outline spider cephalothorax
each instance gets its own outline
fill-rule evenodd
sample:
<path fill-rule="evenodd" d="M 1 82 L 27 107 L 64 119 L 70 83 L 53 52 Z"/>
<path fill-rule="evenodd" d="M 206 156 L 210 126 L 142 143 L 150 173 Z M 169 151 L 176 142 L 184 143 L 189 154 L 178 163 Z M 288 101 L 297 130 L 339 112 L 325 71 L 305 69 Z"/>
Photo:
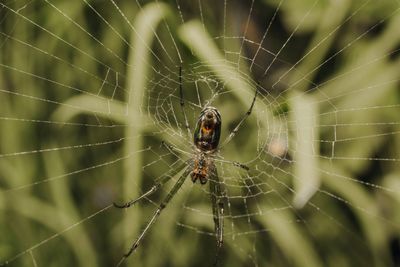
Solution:
<path fill-rule="evenodd" d="M 210 160 L 206 155 L 202 154 L 197 157 L 193 160 L 193 170 L 190 175 L 191 175 L 192 182 L 194 183 L 198 180 L 199 180 L 201 184 L 206 184 L 210 172 L 210 168 L 213 168 L 213 164 Z"/>

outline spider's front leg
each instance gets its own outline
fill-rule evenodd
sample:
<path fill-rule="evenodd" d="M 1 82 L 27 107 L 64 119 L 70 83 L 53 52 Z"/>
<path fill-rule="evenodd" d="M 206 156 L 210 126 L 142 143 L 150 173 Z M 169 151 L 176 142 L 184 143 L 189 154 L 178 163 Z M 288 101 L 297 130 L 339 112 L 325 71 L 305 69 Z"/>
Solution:
<path fill-rule="evenodd" d="M 129 249 L 127 253 L 123 255 L 123 256 L 117 265 L 117 267 L 121 266 L 124 261 L 128 257 L 135 251 L 145 236 L 148 231 L 155 222 L 160 215 L 162 211 L 167 205 L 181 187 L 183 184 L 186 178 L 190 173 L 192 169 L 188 166 L 183 172 L 183 173 L 176 182 L 172 188 L 153 214 L 153 215 L 147 223 L 142 231 L 138 237 Z"/>
<path fill-rule="evenodd" d="M 116 202 L 113 203 L 114 207 L 119 208 L 128 208 L 136 203 L 141 200 L 151 195 L 157 191 L 162 185 L 166 183 L 179 172 L 184 168 L 188 166 L 189 162 L 190 161 L 186 161 L 175 168 L 172 168 L 172 171 L 163 176 L 159 179 L 156 180 L 154 185 L 147 191 L 135 199 L 132 200 L 121 204 L 115 203 Z M 164 142 L 162 143 L 166 145 Z"/>
<path fill-rule="evenodd" d="M 211 169 L 210 180 L 209 178 L 210 186 L 210 191 L 212 206 L 214 223 L 215 227 L 216 243 L 216 251 L 215 266 L 218 266 L 219 262 L 219 252 L 223 245 L 223 231 L 224 223 L 223 219 L 224 215 L 224 190 L 222 184 L 220 183 L 216 166 L 212 163 Z"/>

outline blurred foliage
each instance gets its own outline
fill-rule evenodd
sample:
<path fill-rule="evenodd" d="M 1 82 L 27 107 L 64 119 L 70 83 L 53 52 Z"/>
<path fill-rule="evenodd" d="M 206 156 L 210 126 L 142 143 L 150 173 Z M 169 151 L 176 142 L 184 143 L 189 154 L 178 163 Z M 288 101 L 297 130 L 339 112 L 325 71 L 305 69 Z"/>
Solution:
<path fill-rule="evenodd" d="M 178 69 L 182 65 L 186 100 L 195 104 L 197 96 L 194 83 L 204 76 L 219 82 L 227 92 L 216 99 L 215 104 L 223 115 L 223 138 L 247 110 L 258 82 L 261 89 L 253 114 L 223 153 L 224 158 L 248 163 L 251 168 L 249 174 L 242 174 L 231 166 L 220 166 L 220 175 L 226 178 L 240 174 L 244 182 L 232 194 L 245 196 L 248 182 L 261 182 L 275 193 L 246 199 L 246 208 L 233 198 L 230 212 L 239 215 L 233 233 L 227 228 L 225 248 L 221 256 L 224 266 L 400 266 L 399 105 L 400 60 L 398 56 L 400 15 L 397 1 L 288 1 L 266 0 L 253 2 L 228 0 L 224 12 L 224 1 L 201 1 L 201 8 L 186 1 L 157 1 L 139 5 L 129 1 L 84 1 L 7 1 L 0 3 L 0 117 L 0 263 L 22 253 L 9 266 L 114 266 L 134 240 L 169 187 L 152 198 L 125 211 L 110 208 L 111 202 L 131 199 L 150 187 L 154 179 L 175 168 L 176 161 L 186 156 L 168 152 L 160 145 L 163 140 L 189 152 L 190 148 L 178 133 L 185 131 L 178 101 Z M 213 226 L 208 195 L 187 182 L 127 263 L 143 266 L 209 266 L 214 260 Z M 257 48 L 276 9 L 277 15 L 259 52 Z M 200 109 L 188 105 L 189 122 L 193 126 Z M 260 207 L 271 212 L 249 216 Z M 169 107 L 163 100 L 171 97 L 174 101 Z M 266 139 L 266 147 L 260 147 L 258 139 Z M 210 99 L 210 94 L 200 93 L 204 99 Z M 90 216 L 105 207 L 105 212 Z M 231 224 L 232 218 L 227 218 L 225 225 Z M 250 6 L 253 13 L 247 21 Z M 177 113 L 179 124 L 173 124 Z M 194 207 L 192 212 L 182 206 Z"/>

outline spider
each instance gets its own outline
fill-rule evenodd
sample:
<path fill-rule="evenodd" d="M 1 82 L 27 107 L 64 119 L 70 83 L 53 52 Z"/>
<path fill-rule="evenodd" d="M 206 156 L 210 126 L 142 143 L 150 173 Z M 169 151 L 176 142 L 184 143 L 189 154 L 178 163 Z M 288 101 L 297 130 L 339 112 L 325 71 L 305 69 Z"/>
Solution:
<path fill-rule="evenodd" d="M 214 265 L 218 265 L 218 253 L 223 244 L 224 189 L 219 181 L 217 169 L 214 163 L 214 156 L 219 150 L 219 145 L 221 129 L 221 116 L 217 108 L 206 105 L 200 113 L 193 136 L 194 153 L 193 157 L 185 162 L 182 167 L 175 171 L 173 175 L 166 175 L 157 180 L 153 186 L 146 192 L 135 199 L 123 204 L 113 203 L 116 208 L 127 208 L 133 205 L 139 201 L 153 194 L 186 166 L 186 168 L 183 172 L 167 195 L 160 204 L 136 240 L 118 264 L 118 266 L 130 255 L 135 251 L 152 225 L 154 224 L 163 210 L 181 187 L 189 174 L 193 183 L 199 182 L 203 186 L 209 181 L 211 196 L 213 218 L 215 227 L 216 245 L 216 257 Z M 250 115 L 253 109 L 258 93 L 258 87 L 256 87 L 255 94 L 249 109 L 228 136 L 221 146 L 223 146 L 233 138 L 243 123 Z M 185 103 L 183 95 L 182 76 L 182 69 L 180 66 L 179 71 L 179 81 L 180 103 L 185 122 L 185 126 L 190 138 L 192 135 L 185 111 Z M 247 166 L 238 162 L 230 161 L 224 161 L 246 170 L 250 170 Z M 167 144 L 163 140 L 162 144 L 166 146 L 169 150 L 173 150 L 173 147 Z"/>

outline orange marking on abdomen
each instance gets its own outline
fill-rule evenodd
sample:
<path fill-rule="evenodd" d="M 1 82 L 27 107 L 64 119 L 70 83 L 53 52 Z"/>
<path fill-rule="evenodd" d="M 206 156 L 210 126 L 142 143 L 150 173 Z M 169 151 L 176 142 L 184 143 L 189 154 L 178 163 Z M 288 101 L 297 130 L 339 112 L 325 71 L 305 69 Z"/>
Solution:
<path fill-rule="evenodd" d="M 212 131 L 214 130 L 210 127 L 208 128 L 203 126 L 202 129 L 202 131 L 206 133 L 207 134 L 208 134 Z"/>

